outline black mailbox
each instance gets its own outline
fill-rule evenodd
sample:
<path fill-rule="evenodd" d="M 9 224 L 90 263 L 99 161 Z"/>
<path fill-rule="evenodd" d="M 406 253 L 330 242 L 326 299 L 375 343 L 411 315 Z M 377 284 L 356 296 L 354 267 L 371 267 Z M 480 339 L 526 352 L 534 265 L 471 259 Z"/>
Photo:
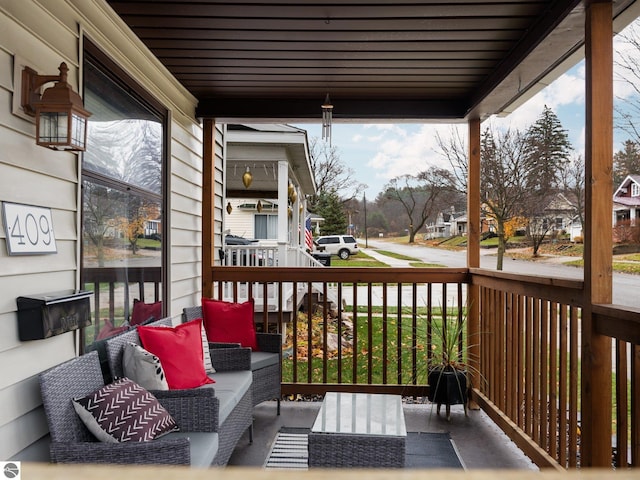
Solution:
<path fill-rule="evenodd" d="M 91 324 L 90 307 L 90 291 L 67 290 L 45 294 L 29 296 L 22 296 L 17 298 L 18 314 L 18 331 L 20 340 L 33 340 L 47 338 L 84 327 Z"/>

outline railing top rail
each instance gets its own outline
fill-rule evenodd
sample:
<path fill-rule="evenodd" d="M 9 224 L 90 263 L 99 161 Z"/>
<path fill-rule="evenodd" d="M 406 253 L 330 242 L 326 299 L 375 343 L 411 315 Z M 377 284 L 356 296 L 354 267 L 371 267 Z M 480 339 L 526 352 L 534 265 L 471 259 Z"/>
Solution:
<path fill-rule="evenodd" d="M 125 281 L 134 282 L 142 281 L 151 282 L 162 282 L 162 276 L 161 267 L 156 266 L 152 267 L 92 267 L 83 269 L 82 282 L 121 282 Z"/>
<path fill-rule="evenodd" d="M 325 268 L 303 267 L 226 267 L 218 266 L 212 269 L 213 281 L 235 281 L 268 282 L 280 281 L 291 282 L 317 282 L 386 283 L 390 284 L 399 283 L 469 283 L 470 278 L 466 268 L 457 269 L 453 268 L 430 268 L 426 269 L 414 268 L 384 268 L 362 267 L 357 268 L 337 267 Z"/>
<path fill-rule="evenodd" d="M 595 320 L 595 328 L 598 333 L 637 345 L 640 345 L 640 308 L 608 304 L 593 304 L 592 309 Z"/>
<path fill-rule="evenodd" d="M 585 305 L 584 290 L 584 282 L 580 280 L 552 277 L 535 276 L 500 272 L 476 268 L 471 268 L 470 273 L 472 284 L 525 296 L 559 302 L 576 307 L 581 307 Z"/>

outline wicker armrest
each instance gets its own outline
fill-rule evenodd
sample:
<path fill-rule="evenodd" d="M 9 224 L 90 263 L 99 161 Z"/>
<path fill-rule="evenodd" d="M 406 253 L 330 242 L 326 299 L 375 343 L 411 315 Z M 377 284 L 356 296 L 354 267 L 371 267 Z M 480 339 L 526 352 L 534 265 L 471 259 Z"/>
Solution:
<path fill-rule="evenodd" d="M 185 438 L 167 439 L 160 438 L 149 442 L 128 442 L 118 443 L 96 442 L 51 442 L 50 447 L 51 461 L 55 463 L 83 463 L 134 464 L 157 464 L 190 465 L 190 450 L 189 439 Z"/>
<path fill-rule="evenodd" d="M 220 342 L 209 342 L 209 345 L 210 349 L 215 348 L 240 348 L 242 344 L 238 343 Z"/>
<path fill-rule="evenodd" d="M 256 337 L 258 346 L 260 351 L 271 353 L 280 353 L 282 346 L 282 338 L 281 334 L 275 333 L 256 333 Z"/>
<path fill-rule="evenodd" d="M 251 370 L 251 349 L 246 347 L 226 348 L 211 348 L 210 353 L 213 367 L 218 371 Z"/>
<path fill-rule="evenodd" d="M 215 395 L 215 389 L 207 388 L 176 390 L 156 391 L 152 391 L 158 400 L 167 410 L 172 416 L 182 431 L 195 432 L 217 432 L 219 420 L 219 400 Z"/>

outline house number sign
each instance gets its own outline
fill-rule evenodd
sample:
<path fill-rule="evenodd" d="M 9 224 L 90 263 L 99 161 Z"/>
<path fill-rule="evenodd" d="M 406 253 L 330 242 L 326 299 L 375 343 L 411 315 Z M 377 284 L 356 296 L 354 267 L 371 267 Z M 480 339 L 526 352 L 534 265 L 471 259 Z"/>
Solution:
<path fill-rule="evenodd" d="M 55 238 L 50 208 L 46 208 L 27 205 L 3 202 L 3 221 L 7 247 L 9 255 L 23 255 L 36 254 L 57 253 Z"/>

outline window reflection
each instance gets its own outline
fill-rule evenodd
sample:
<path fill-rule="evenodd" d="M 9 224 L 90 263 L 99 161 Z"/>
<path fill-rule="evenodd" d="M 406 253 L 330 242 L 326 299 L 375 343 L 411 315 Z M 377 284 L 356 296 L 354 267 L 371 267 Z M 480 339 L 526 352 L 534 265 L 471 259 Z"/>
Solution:
<path fill-rule="evenodd" d="M 110 73 L 114 69 L 105 67 L 90 54 L 85 61 L 85 105 L 93 114 L 88 123 L 87 149 L 83 156 L 82 169 L 82 276 L 83 288 L 94 292 L 91 301 L 92 325 L 84 329 L 84 343 L 89 351 L 97 346 L 94 342 L 127 330 L 132 320 L 134 304 L 157 303 L 162 300 L 163 234 L 163 192 L 164 126 L 166 114 L 137 94 L 137 88 L 134 84 L 125 86 L 123 76 Z"/>

